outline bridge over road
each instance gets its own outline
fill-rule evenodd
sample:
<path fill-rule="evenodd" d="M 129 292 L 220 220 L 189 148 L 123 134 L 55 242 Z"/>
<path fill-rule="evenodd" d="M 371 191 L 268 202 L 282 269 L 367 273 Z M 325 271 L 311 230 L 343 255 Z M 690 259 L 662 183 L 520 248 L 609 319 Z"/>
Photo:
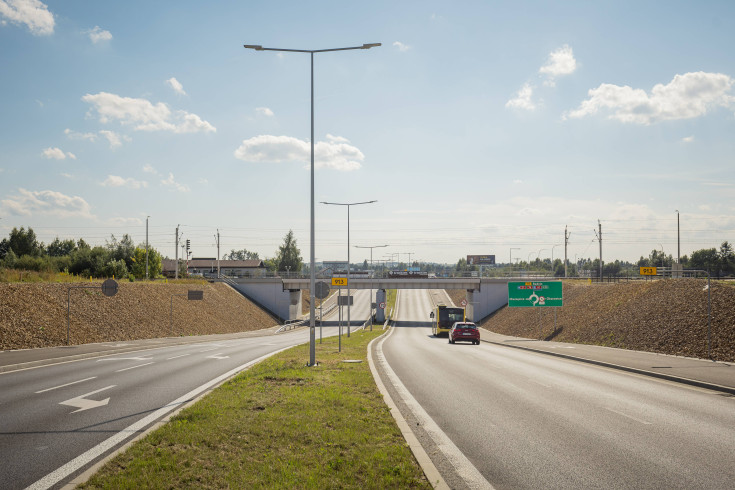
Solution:
<path fill-rule="evenodd" d="M 479 278 L 475 277 L 461 278 L 359 278 L 351 277 L 349 285 L 351 290 L 366 289 L 466 289 L 468 302 L 466 309 L 468 320 L 478 321 L 507 304 L 508 299 L 507 286 L 508 281 L 529 280 L 528 276 L 522 279 L 506 278 Z M 226 282 L 236 289 L 242 294 L 284 320 L 294 320 L 302 317 L 301 290 L 310 288 L 310 278 L 290 278 L 274 277 L 272 278 L 227 278 Z M 330 283 L 330 277 L 316 280 Z M 347 287 L 340 288 L 346 292 Z"/>

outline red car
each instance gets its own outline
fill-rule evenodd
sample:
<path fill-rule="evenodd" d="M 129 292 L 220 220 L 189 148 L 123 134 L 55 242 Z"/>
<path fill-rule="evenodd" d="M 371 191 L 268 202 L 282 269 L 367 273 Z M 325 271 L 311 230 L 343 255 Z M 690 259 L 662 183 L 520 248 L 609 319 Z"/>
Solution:
<path fill-rule="evenodd" d="M 455 322 L 452 327 L 449 333 L 449 343 L 453 344 L 458 341 L 469 341 L 475 344 L 479 345 L 480 341 L 480 333 L 476 325 L 471 322 Z"/>

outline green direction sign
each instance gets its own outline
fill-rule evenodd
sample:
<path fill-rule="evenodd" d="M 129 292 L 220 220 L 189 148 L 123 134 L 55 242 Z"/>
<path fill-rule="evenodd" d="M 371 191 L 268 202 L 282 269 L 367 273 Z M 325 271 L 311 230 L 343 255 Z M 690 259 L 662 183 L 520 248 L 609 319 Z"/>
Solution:
<path fill-rule="evenodd" d="M 563 306 L 562 281 L 556 281 L 550 282 L 544 281 L 529 281 L 525 282 L 508 282 L 508 307 L 540 307 Z"/>

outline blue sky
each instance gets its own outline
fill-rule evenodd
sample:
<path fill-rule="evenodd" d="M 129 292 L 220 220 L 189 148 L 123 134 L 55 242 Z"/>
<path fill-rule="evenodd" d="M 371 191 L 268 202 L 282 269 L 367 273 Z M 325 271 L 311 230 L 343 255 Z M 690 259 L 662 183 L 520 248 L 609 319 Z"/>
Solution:
<path fill-rule="evenodd" d="M 177 223 L 196 257 L 215 257 L 215 233 L 220 232 L 222 253 L 243 247 L 270 258 L 291 228 L 307 261 L 309 256 L 309 151 L 310 117 L 309 55 L 245 50 L 243 44 L 296 49 L 328 49 L 382 42 L 381 48 L 315 54 L 316 201 L 379 202 L 350 208 L 350 245 L 390 245 L 373 253 L 375 261 L 395 252 L 403 260 L 454 262 L 469 254 L 495 254 L 499 263 L 517 259 L 563 257 L 564 228 L 570 230 L 569 259 L 599 256 L 594 230 L 602 223 L 603 260 L 635 260 L 655 249 L 677 256 L 677 210 L 681 213 L 681 255 L 735 238 L 735 2 L 450 2 L 128 2 L 0 0 L 0 236 L 6 237 L 13 227 L 31 226 L 42 241 L 80 236 L 94 245 L 126 233 L 143 243 L 148 215 L 150 244 L 172 258 Z M 316 204 L 316 260 L 346 260 L 347 209 Z M 369 258 L 369 250 L 351 248 L 352 262 Z"/>

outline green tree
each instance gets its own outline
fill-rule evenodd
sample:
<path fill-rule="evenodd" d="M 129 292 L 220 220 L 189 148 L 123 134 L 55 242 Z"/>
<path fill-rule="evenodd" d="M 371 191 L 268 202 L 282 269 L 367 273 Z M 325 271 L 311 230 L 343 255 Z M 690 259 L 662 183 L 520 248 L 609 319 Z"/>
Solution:
<path fill-rule="evenodd" d="M 731 274 L 735 273 L 735 253 L 731 244 L 730 245 L 728 241 L 724 241 L 721 245 L 718 255 L 719 260 L 719 264 L 722 270 L 726 274 Z"/>
<path fill-rule="evenodd" d="M 69 255 L 76 249 L 76 245 L 73 239 L 61 240 L 57 236 L 46 248 L 46 252 L 48 256 L 55 257 L 60 257 Z"/>
<path fill-rule="evenodd" d="M 701 249 L 693 252 L 689 260 L 689 264 L 691 268 L 709 271 L 713 273 L 719 270 L 719 256 L 717 251 L 714 247 L 710 249 Z"/>
<path fill-rule="evenodd" d="M 111 259 L 118 261 L 123 260 L 128 271 L 132 269 L 135 252 L 136 248 L 133 241 L 128 234 L 124 234 L 121 240 L 118 241 L 114 235 L 111 235 L 111 239 L 107 243 L 107 249 L 110 251 Z"/>
<path fill-rule="evenodd" d="M 234 250 L 233 248 L 229 254 L 224 254 L 223 259 L 226 260 L 259 260 L 260 258 L 257 252 L 252 252 L 244 248 L 241 250 Z"/>
<path fill-rule="evenodd" d="M 133 264 L 130 270 L 130 275 L 134 276 L 137 279 L 146 278 L 146 251 L 145 246 L 139 246 L 134 250 Z M 149 278 L 154 278 L 160 275 L 162 270 L 162 259 L 160 254 L 154 249 L 149 246 L 148 251 L 148 266 Z"/>
<path fill-rule="evenodd" d="M 43 255 L 43 246 L 38 241 L 35 232 L 29 227 L 27 231 L 22 226 L 19 231 L 15 226 L 9 235 L 9 246 L 19 258 L 25 255 L 38 256 Z"/>
<path fill-rule="evenodd" d="M 285 235 L 283 245 L 280 246 L 275 260 L 276 266 L 278 271 L 284 271 L 288 270 L 293 271 L 300 272 L 302 268 L 303 262 L 300 252 L 293 234 L 292 230 L 288 230 L 290 231 Z"/>

